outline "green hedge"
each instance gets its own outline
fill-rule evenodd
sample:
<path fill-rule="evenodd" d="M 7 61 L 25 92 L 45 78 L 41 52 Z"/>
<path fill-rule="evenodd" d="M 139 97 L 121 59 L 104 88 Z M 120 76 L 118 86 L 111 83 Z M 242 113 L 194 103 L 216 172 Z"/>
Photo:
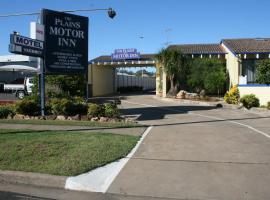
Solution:
<path fill-rule="evenodd" d="M 11 106 L 7 105 L 3 106 L 0 106 L 0 119 L 5 119 L 10 115 L 15 115 L 15 113 Z"/>
<path fill-rule="evenodd" d="M 254 94 L 248 94 L 250 95 L 245 95 L 240 99 L 241 100 L 239 101 L 244 104 L 242 105 L 248 109 L 252 108 L 253 107 L 259 107 L 260 105 L 259 100 Z"/>
<path fill-rule="evenodd" d="M 87 105 L 78 101 L 77 101 L 74 99 L 54 99 L 50 101 L 51 109 L 52 113 L 56 115 L 66 115 L 70 116 L 79 114 L 82 115 L 86 115 L 87 113 Z"/>

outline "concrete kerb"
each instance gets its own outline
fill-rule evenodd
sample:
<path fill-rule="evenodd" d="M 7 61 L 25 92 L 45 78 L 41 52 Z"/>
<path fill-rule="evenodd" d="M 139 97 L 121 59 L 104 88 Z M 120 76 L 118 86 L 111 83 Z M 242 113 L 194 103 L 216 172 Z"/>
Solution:
<path fill-rule="evenodd" d="M 28 172 L 14 171 L 4 171 L 0 170 L 0 182 L 4 183 L 17 184 L 33 185 L 34 186 L 44 187 L 57 188 L 64 189 L 67 177 L 63 176 L 58 176 L 45 174 Z"/>

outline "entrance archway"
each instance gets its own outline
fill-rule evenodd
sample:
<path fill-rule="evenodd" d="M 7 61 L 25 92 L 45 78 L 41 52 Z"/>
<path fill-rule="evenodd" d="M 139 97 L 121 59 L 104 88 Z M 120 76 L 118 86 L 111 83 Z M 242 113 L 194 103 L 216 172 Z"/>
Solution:
<path fill-rule="evenodd" d="M 117 83 L 117 68 L 128 68 L 130 67 L 135 68 L 139 68 L 152 67 L 156 68 L 155 85 L 156 94 L 162 93 L 162 82 L 163 76 L 160 72 L 159 66 L 155 59 L 155 54 L 142 54 L 139 59 L 120 60 L 116 61 L 111 59 L 111 56 L 101 56 L 94 59 L 89 62 L 88 71 L 89 97 L 93 97 L 100 96 L 104 96 L 114 94 L 117 92 L 117 87 L 119 87 L 119 83 Z"/>

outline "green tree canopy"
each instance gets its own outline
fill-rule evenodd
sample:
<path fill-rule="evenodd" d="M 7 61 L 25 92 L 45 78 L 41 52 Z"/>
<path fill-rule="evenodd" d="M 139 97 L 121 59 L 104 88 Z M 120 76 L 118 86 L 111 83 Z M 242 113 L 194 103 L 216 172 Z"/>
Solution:
<path fill-rule="evenodd" d="M 226 82 L 226 72 L 225 63 L 222 61 L 218 59 L 210 58 L 198 58 L 191 61 L 190 66 L 190 71 L 188 77 L 188 86 L 189 86 L 191 90 L 198 92 L 204 89 L 208 93 L 216 93 L 223 89 L 224 86 Z"/>
<path fill-rule="evenodd" d="M 187 60 L 185 56 L 179 50 L 175 49 L 170 49 L 166 48 L 168 49 L 163 49 L 157 54 L 156 58 L 158 62 L 162 64 L 164 70 L 169 78 L 170 82 L 170 88 L 167 94 L 169 96 L 175 96 L 177 93 L 180 86 L 181 88 L 181 83 L 184 83 L 186 79 L 187 69 Z"/>
<path fill-rule="evenodd" d="M 256 82 L 262 84 L 270 84 L 270 59 L 263 59 L 265 60 L 261 60 L 256 63 Z"/>

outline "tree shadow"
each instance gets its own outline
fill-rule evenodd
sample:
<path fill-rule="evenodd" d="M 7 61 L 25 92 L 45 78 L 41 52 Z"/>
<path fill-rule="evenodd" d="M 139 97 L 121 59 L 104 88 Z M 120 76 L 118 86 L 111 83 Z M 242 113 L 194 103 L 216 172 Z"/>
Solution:
<path fill-rule="evenodd" d="M 222 119 L 205 120 L 195 121 L 184 122 L 170 123 L 163 123 L 155 125 L 153 126 L 158 127 L 167 126 L 184 125 L 194 124 L 207 123 L 217 123 L 222 122 L 239 121 L 247 120 L 254 119 L 252 120 L 266 119 L 270 119 L 270 116 L 266 116 L 268 117 L 254 117 L 242 118 L 238 118 Z"/>
<path fill-rule="evenodd" d="M 126 115 L 136 115 L 140 116 L 136 119 L 139 121 L 155 120 L 164 119 L 164 117 L 167 115 L 180 114 L 185 114 L 191 111 L 195 111 L 210 110 L 217 109 L 216 106 L 190 106 L 183 105 L 179 106 L 170 106 L 152 107 L 132 108 L 124 108 L 120 109 L 123 114 Z"/>

